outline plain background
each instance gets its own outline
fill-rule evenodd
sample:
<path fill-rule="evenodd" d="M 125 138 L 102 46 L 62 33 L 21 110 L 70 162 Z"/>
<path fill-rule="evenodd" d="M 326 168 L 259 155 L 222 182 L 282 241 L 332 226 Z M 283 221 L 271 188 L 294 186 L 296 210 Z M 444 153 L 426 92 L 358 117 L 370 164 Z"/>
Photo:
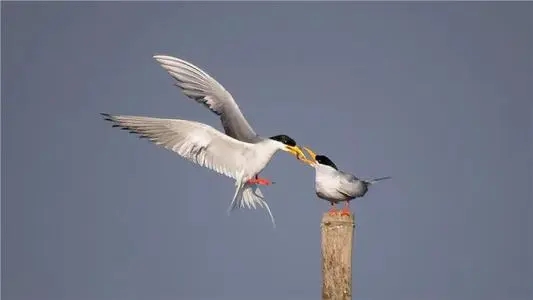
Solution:
<path fill-rule="evenodd" d="M 174 299 L 321 299 L 319 221 L 328 204 L 314 196 L 314 171 L 281 152 L 262 174 L 278 184 L 263 189 L 278 224 L 274 230 L 264 210 L 244 210 L 225 215 L 233 192 L 233 181 L 187 162 L 172 153 L 114 128 L 100 118 L 99 112 L 182 118 L 200 121 L 221 129 L 217 116 L 182 95 L 169 76 L 152 58 L 152 54 L 167 54 L 187 59 L 211 74 L 231 92 L 255 130 L 264 136 L 286 133 L 300 143 L 329 156 L 340 168 L 364 177 L 393 176 L 351 205 L 358 221 L 354 261 L 354 299 L 502 300 L 533 299 L 532 129 L 533 29 L 531 3 L 147 3 L 7 3 L 2 1 L 2 293 L 5 300 Z"/>

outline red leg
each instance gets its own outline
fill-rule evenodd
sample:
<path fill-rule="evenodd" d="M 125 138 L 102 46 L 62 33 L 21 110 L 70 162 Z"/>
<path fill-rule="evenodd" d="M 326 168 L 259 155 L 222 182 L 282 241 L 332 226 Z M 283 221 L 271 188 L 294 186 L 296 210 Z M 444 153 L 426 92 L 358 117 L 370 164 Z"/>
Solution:
<path fill-rule="evenodd" d="M 329 213 L 330 215 L 334 215 L 338 213 L 338 211 L 337 211 L 334 203 L 333 202 L 329 203 L 331 204 L 331 209 L 330 207 Z"/>
<path fill-rule="evenodd" d="M 247 181 L 247 183 L 252 184 L 265 185 L 265 186 L 273 184 L 274 183 L 269 180 L 264 178 L 257 177 L 259 176 L 257 175 L 253 178 Z"/>
<path fill-rule="evenodd" d="M 347 201 L 346 200 L 345 205 L 342 211 L 341 212 L 341 216 L 350 216 L 351 214 L 349 206 L 349 201 Z"/>

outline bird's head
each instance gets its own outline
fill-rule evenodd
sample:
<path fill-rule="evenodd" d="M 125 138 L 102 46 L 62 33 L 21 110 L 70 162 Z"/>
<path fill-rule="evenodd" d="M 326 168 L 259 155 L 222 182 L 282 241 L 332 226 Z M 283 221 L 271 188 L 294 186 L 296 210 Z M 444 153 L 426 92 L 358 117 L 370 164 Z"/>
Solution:
<path fill-rule="evenodd" d="M 309 160 L 305 158 L 301 159 L 303 161 L 311 166 L 316 168 L 316 167 L 320 165 L 324 166 L 328 166 L 336 170 L 338 170 L 337 166 L 334 164 L 332 160 L 325 155 L 317 154 L 313 151 L 307 147 L 303 147 L 306 152 L 310 155 L 311 159 L 312 160 Z"/>
<path fill-rule="evenodd" d="M 288 136 L 283 134 L 279 135 L 278 135 L 270 137 L 270 140 L 275 141 L 278 146 L 279 149 L 288 152 L 296 157 L 296 158 L 301 159 L 302 156 L 305 160 L 306 159 L 305 155 L 295 142 L 295 140 Z"/>

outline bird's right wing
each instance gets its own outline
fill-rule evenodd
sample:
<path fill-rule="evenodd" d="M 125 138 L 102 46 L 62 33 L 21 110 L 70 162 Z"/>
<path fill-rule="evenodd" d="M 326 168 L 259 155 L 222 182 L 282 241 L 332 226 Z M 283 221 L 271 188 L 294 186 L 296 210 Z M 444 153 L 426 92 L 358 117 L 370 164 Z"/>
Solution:
<path fill-rule="evenodd" d="M 210 126 L 198 122 L 176 119 L 167 119 L 137 116 L 113 115 L 102 113 L 105 119 L 114 123 L 113 127 L 117 127 L 137 134 L 142 138 L 147 138 L 152 142 L 176 153 L 186 159 L 199 165 L 210 169 L 234 179 L 237 179 L 241 170 L 247 163 L 243 153 L 253 145 L 239 141 L 224 134 Z"/>
<path fill-rule="evenodd" d="M 245 142 L 256 142 L 259 138 L 247 121 L 230 93 L 218 82 L 212 77 L 201 69 L 191 63 L 181 59 L 170 56 L 162 55 L 155 55 L 154 59 L 177 81 L 176 85 L 180 88 L 186 96 L 198 102 L 203 104 L 216 114 L 219 115 L 226 134 L 232 137 Z"/>

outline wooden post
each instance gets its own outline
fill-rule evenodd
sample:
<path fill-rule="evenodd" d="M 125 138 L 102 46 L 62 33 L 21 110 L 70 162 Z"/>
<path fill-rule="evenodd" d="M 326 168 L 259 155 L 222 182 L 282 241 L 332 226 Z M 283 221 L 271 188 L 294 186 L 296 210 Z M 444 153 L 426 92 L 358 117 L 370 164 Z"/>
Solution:
<path fill-rule="evenodd" d="M 328 213 L 324 213 L 321 224 L 321 242 L 322 264 L 322 300 L 352 300 L 352 249 L 355 232 L 354 228 L 355 224 L 353 215 L 349 216 L 342 216 L 339 214 L 331 215 Z"/>

